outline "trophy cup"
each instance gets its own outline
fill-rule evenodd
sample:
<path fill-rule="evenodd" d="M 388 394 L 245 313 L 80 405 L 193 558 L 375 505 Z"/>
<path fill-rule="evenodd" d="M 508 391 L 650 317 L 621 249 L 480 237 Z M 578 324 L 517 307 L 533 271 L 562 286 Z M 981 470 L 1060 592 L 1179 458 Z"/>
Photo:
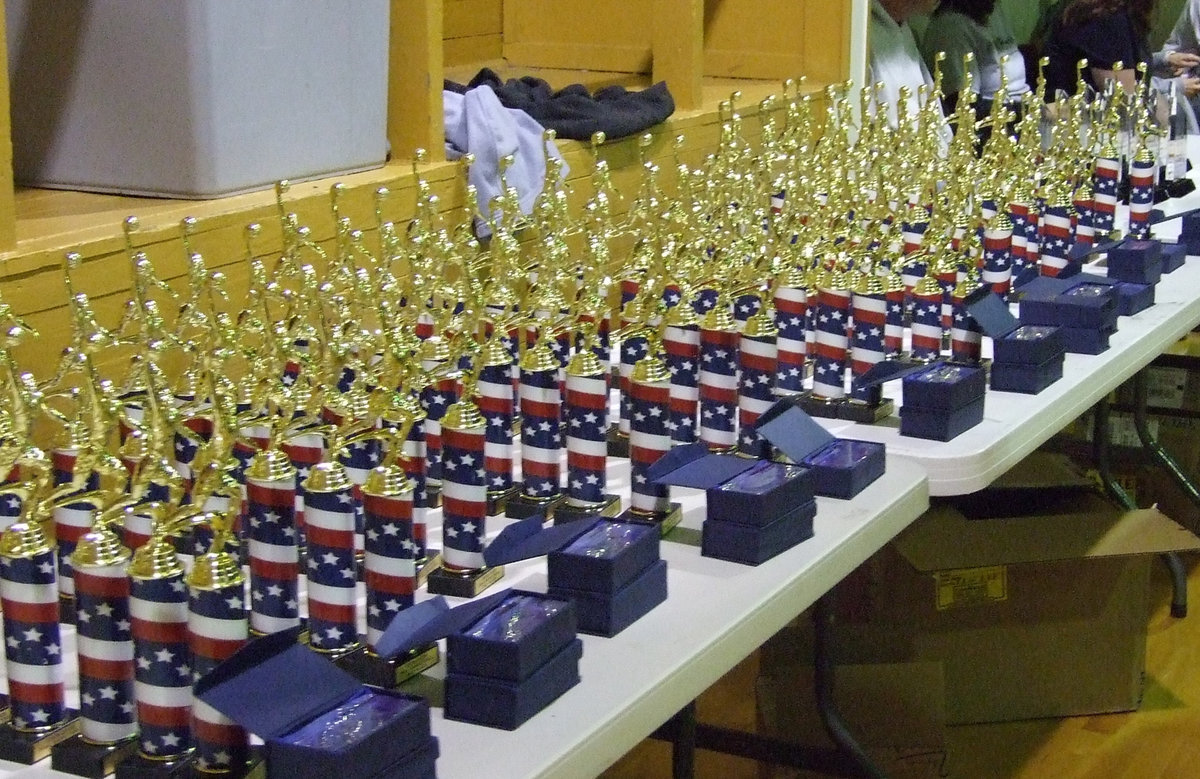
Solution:
<path fill-rule="evenodd" d="M 236 510 L 232 508 L 222 513 L 211 513 L 206 518 L 214 530 L 211 550 L 196 557 L 193 567 L 187 578 L 188 592 L 188 639 L 194 683 L 245 644 L 249 637 L 245 598 L 246 583 L 236 558 L 224 549 L 231 538 L 231 528 L 236 518 Z M 235 777 L 246 776 L 250 767 L 249 737 L 245 730 L 207 704 L 195 698 L 192 702 L 191 727 L 194 747 L 191 765 L 202 774 L 220 774 Z"/>
<path fill-rule="evenodd" d="M 54 746 L 51 755 L 51 767 L 68 773 L 100 779 L 112 773 L 117 764 L 136 751 L 138 730 L 135 715 L 135 684 L 130 581 L 125 570 L 131 555 L 108 525 L 98 520 L 92 530 L 80 538 L 72 554 L 75 595 L 77 646 L 80 697 L 79 734 Z"/>
<path fill-rule="evenodd" d="M 483 560 L 487 499 L 486 469 L 485 464 L 487 423 L 475 402 L 479 366 L 478 362 L 465 378 L 461 399 L 447 409 L 443 424 L 444 470 L 442 567 L 430 573 L 426 581 L 429 593 L 471 598 L 497 582 L 503 575 L 503 566 L 487 567 Z M 558 393 L 556 379 L 552 386 L 554 394 Z M 554 371 L 546 371 L 549 375 L 553 378 Z"/>

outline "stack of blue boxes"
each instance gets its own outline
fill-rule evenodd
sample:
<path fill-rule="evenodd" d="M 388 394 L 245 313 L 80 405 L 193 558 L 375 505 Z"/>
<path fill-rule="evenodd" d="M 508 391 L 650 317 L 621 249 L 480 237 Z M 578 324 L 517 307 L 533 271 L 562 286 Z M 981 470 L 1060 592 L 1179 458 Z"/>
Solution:
<path fill-rule="evenodd" d="M 981 288 L 967 298 L 966 303 L 969 313 L 993 342 L 993 357 L 990 369 L 990 385 L 993 390 L 1032 394 L 1036 394 L 1062 377 L 1065 352 L 1058 327 L 1042 325 L 1023 325 L 1009 312 L 1008 305 L 990 289 Z"/>
<path fill-rule="evenodd" d="M 983 421 L 986 390 L 986 377 L 983 368 L 971 365 L 936 362 L 922 369 L 904 376 L 902 380 L 903 401 L 900 411 L 900 435 L 943 441 L 948 441 Z"/>

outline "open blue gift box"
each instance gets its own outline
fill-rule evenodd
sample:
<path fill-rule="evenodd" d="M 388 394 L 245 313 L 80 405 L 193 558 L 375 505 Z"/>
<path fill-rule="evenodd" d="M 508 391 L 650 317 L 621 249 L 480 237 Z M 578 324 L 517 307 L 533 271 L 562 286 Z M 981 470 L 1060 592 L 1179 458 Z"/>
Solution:
<path fill-rule="evenodd" d="M 1107 257 L 1108 278 L 1115 280 L 1140 284 L 1156 284 L 1164 271 L 1162 255 L 1162 246 L 1158 240 L 1141 240 L 1127 239 L 1116 246 L 1109 249 Z"/>
<path fill-rule="evenodd" d="M 580 632 L 608 637 L 616 635 L 665 600 L 668 594 L 667 565 L 666 561 L 659 559 L 651 562 L 628 579 L 617 589 L 611 592 L 602 592 L 550 585 L 547 590 L 550 596 L 571 600 L 576 606 L 578 628 Z M 714 521 L 704 523 L 705 529 Z M 655 535 L 660 535 L 655 527 Z"/>
<path fill-rule="evenodd" d="M 432 776 L 438 745 L 431 733 L 429 707 L 425 699 L 365 685 L 298 641 L 299 629 L 277 633 L 252 641 L 196 683 L 195 696 L 264 740 L 267 776 L 273 779 L 339 776 L 345 779 Z"/>
<path fill-rule="evenodd" d="M 1062 377 L 1065 352 L 1060 327 L 1044 325 L 1023 325 L 1009 312 L 1007 304 L 991 291 L 981 288 L 967 298 L 966 303 L 969 312 L 985 333 L 993 339 L 993 360 L 990 373 L 990 383 L 993 390 L 1035 394 Z"/>
<path fill-rule="evenodd" d="M 886 468 L 886 448 L 883 443 L 835 437 L 794 403 L 784 399 L 776 402 L 762 414 L 756 423 L 757 431 L 788 458 L 809 470 L 813 481 L 813 492 L 818 496 L 851 499 L 883 474 Z"/>
<path fill-rule="evenodd" d="M 745 525 L 762 526 L 770 523 L 812 499 L 814 494 L 813 478 L 808 469 L 786 464 L 729 455 L 710 453 L 702 442 L 673 447 L 648 468 L 647 475 L 653 483 L 705 489 L 707 501 L 706 519 L 710 520 L 735 521 Z M 756 430 L 770 440 L 762 425 L 765 414 L 756 424 Z"/>
<path fill-rule="evenodd" d="M 986 380 L 984 370 L 978 366 L 938 361 L 926 364 L 918 364 L 897 360 L 887 360 L 873 366 L 867 374 L 873 382 L 898 378 L 902 380 L 903 402 L 900 412 L 900 435 L 944 441 L 948 441 L 982 421 L 986 394 Z"/>
<path fill-rule="evenodd" d="M 726 560 L 743 564 L 758 565 L 813 536 L 813 522 L 817 510 L 815 500 L 811 500 L 766 526 L 751 526 L 731 521 L 707 520 L 702 527 L 701 552 L 703 556 Z"/>
<path fill-rule="evenodd" d="M 1183 266 L 1189 253 L 1194 253 L 1189 250 L 1189 245 L 1182 241 L 1178 243 L 1163 243 L 1162 249 L 1163 273 L 1169 273 Z"/>
<path fill-rule="evenodd" d="M 1020 318 L 1023 323 L 1109 331 L 1115 330 L 1118 316 L 1115 293 L 1111 283 L 1096 283 L 1086 279 L 1081 281 L 1076 277 L 1073 284 L 1060 291 L 1044 288 L 1024 292 L 1019 303 Z"/>
<path fill-rule="evenodd" d="M 1151 307 L 1155 301 L 1155 286 L 1150 284 L 1139 284 L 1127 282 L 1120 282 L 1115 285 L 1118 305 L 1118 315 L 1123 316 L 1131 316 Z"/>
<path fill-rule="evenodd" d="M 656 525 L 646 522 L 602 518 L 595 521 L 588 529 L 565 546 L 548 554 L 547 559 L 548 589 L 601 594 L 614 594 L 660 559 L 660 532 Z"/>

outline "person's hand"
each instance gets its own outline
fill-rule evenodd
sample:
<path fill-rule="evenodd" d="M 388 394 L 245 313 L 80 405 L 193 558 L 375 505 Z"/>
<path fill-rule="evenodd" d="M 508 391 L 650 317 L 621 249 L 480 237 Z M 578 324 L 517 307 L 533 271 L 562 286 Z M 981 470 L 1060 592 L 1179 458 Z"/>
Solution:
<path fill-rule="evenodd" d="M 1185 95 L 1190 98 L 1200 94 L 1200 77 L 1188 77 L 1183 79 L 1183 90 Z"/>
<path fill-rule="evenodd" d="M 1191 68 L 1200 66 L 1200 56 L 1194 53 L 1179 51 L 1173 51 L 1168 53 L 1166 59 L 1167 65 L 1171 68 L 1176 76 L 1182 75 Z"/>

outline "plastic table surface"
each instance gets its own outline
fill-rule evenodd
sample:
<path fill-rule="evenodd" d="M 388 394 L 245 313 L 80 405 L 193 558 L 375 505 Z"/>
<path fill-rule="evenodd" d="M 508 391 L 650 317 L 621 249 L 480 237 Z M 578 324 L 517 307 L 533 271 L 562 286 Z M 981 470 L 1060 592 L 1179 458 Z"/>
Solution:
<path fill-rule="evenodd" d="M 433 693 L 432 727 L 441 744 L 436 773 L 444 779 L 472 779 L 476 777 L 583 777 L 600 773 L 696 697 L 918 517 L 929 505 L 924 471 L 910 460 L 889 457 L 886 473 L 851 501 L 819 498 L 813 537 L 757 567 L 701 557 L 699 547 L 705 500 L 703 491 L 674 488 L 671 496 L 684 507 L 683 521 L 661 545 L 661 555 L 668 563 L 668 599 L 614 638 L 582 635 L 581 682 L 514 732 L 446 720 L 436 699 L 445 667 L 444 659 L 404 688 L 419 694 Z M 508 587 L 544 592 L 547 587 L 544 557 L 507 565 L 504 579 L 489 592 Z M 62 637 L 68 704 L 78 704 L 74 628 L 65 625 Z M 0 779 L 66 778 L 72 775 L 50 770 L 48 760 L 30 767 L 0 760 Z M 628 496 L 629 470 L 626 460 L 613 460 L 609 467 L 609 491 Z M 440 510 L 431 513 L 430 539 L 440 547 Z M 509 521 L 489 519 L 489 536 Z M 423 588 L 417 598 L 428 597 Z"/>
<path fill-rule="evenodd" d="M 1108 350 L 1098 355 L 1066 354 L 1062 379 L 1035 395 L 987 390 L 983 422 L 947 442 L 900 436 L 897 414 L 873 425 L 828 420 L 825 425 L 840 437 L 885 442 L 890 455 L 910 458 L 927 470 L 931 496 L 963 495 L 982 489 L 1151 361 L 1200 322 L 1200 257 L 1190 256 L 1183 267 L 1163 276 L 1156 288 L 1156 304 L 1134 316 L 1120 318 Z M 1200 191 L 1160 206 L 1169 214 L 1200 206 Z M 1181 220 L 1173 219 L 1155 225 L 1154 236 L 1173 240 L 1178 235 Z M 884 395 L 895 399 L 898 410 L 902 402 L 901 381 L 885 383 Z M 1103 268 L 1087 267 L 1087 271 L 1103 275 Z M 985 357 L 990 349 L 990 339 L 984 338 Z"/>

